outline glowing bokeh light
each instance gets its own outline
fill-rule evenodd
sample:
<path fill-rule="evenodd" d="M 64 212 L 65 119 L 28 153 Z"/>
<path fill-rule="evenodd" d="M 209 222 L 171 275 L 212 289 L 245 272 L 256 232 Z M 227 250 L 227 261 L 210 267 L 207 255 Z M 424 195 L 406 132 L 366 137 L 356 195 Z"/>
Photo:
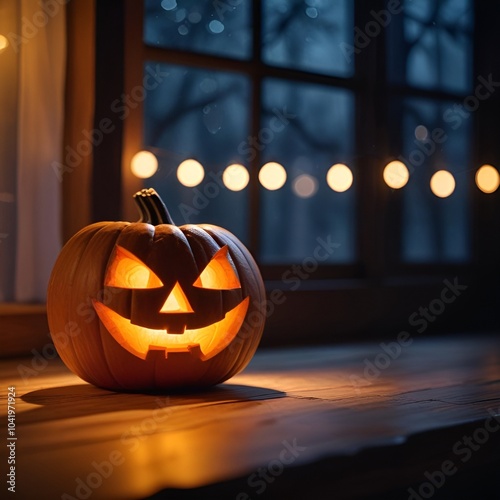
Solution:
<path fill-rule="evenodd" d="M 481 191 L 488 194 L 495 192 L 498 188 L 500 184 L 500 175 L 497 169 L 491 165 L 482 165 L 477 171 L 475 176 L 475 180 L 476 184 Z"/>
<path fill-rule="evenodd" d="M 453 175 L 449 172 L 445 170 L 440 170 L 433 174 L 430 181 L 430 187 L 434 195 L 441 198 L 445 198 L 450 196 L 454 192 L 456 184 Z"/>
<path fill-rule="evenodd" d="M 7 48 L 9 44 L 8 40 L 4 35 L 0 35 L 0 52 L 2 52 Z"/>
<path fill-rule="evenodd" d="M 426 140 L 428 136 L 428 130 L 425 126 L 421 125 L 419 125 L 415 128 L 415 132 L 414 133 L 417 140 L 422 141 Z"/>
<path fill-rule="evenodd" d="M 182 162 L 178 167 L 177 172 L 177 177 L 180 183 L 187 187 L 193 187 L 199 185 L 202 181 L 204 179 L 205 173 L 203 166 L 197 161 L 193 159 L 187 159 Z"/>
<path fill-rule="evenodd" d="M 292 188 L 294 192 L 298 197 L 304 198 L 308 198 L 313 197 L 316 192 L 318 188 L 318 183 L 315 177 L 307 174 L 300 175 L 294 180 Z"/>
<path fill-rule="evenodd" d="M 403 162 L 395 160 L 388 163 L 384 169 L 383 174 L 383 178 L 386 184 L 390 187 L 394 189 L 399 189 L 405 186 L 409 179 L 409 170 Z"/>
<path fill-rule="evenodd" d="M 263 187 L 269 190 L 278 190 L 285 184 L 287 176 L 285 169 L 281 164 L 274 162 L 269 162 L 262 167 L 259 172 L 259 180 Z"/>
<path fill-rule="evenodd" d="M 155 155 L 148 151 L 140 151 L 132 157 L 131 164 L 131 171 L 136 177 L 145 179 L 151 177 L 157 172 L 158 168 L 158 161 Z"/>
<path fill-rule="evenodd" d="M 337 192 L 343 192 L 349 189 L 353 182 L 353 175 L 349 167 L 344 164 L 336 164 L 331 167 L 327 173 L 326 179 L 328 184 L 331 189 Z"/>
<path fill-rule="evenodd" d="M 247 169 L 243 165 L 239 164 L 231 164 L 224 170 L 222 178 L 224 185 L 229 189 L 233 191 L 240 191 L 245 188 L 248 184 L 249 180 L 249 174 Z"/>

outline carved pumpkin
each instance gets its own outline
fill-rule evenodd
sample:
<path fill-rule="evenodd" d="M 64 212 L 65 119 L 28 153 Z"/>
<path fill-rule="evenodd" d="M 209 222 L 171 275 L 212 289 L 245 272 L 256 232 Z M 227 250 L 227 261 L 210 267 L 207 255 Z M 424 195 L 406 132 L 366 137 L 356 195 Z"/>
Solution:
<path fill-rule="evenodd" d="M 213 225 L 193 225 L 175 226 L 157 193 L 150 188 L 134 195 L 141 214 L 140 222 L 103 222 L 90 225 L 71 238 L 62 250 L 53 269 L 48 289 L 47 308 L 49 324 L 55 346 L 66 365 L 83 379 L 95 385 L 116 390 L 147 390 L 211 386 L 228 379 L 246 366 L 255 352 L 262 333 L 265 317 L 265 292 L 258 267 L 248 251 L 236 237 L 224 229 Z"/>

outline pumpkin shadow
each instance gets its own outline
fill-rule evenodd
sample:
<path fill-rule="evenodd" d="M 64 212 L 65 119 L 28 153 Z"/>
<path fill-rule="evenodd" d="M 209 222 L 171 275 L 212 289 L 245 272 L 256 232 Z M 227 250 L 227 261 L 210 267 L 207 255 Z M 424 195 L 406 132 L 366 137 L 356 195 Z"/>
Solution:
<path fill-rule="evenodd" d="M 225 384 L 199 391 L 168 393 L 119 393 L 103 389 L 87 384 L 81 384 L 36 390 L 25 394 L 21 398 L 24 402 L 40 406 L 28 411 L 19 413 L 16 418 L 18 424 L 79 417 L 132 410 L 154 410 L 167 407 L 176 407 L 188 405 L 217 405 L 226 403 L 253 402 L 284 397 L 287 393 L 272 389 L 260 387 L 231 384 Z"/>

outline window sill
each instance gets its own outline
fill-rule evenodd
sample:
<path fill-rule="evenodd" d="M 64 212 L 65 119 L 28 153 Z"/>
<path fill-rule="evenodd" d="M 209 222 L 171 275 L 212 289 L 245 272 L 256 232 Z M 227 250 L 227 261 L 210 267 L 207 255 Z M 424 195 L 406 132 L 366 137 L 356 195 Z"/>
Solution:
<path fill-rule="evenodd" d="M 28 355 L 34 349 L 41 349 L 48 341 L 49 330 L 47 322 L 46 304 L 39 304 L 3 303 L 0 306 L 0 323 L 1 339 L 0 358 Z"/>

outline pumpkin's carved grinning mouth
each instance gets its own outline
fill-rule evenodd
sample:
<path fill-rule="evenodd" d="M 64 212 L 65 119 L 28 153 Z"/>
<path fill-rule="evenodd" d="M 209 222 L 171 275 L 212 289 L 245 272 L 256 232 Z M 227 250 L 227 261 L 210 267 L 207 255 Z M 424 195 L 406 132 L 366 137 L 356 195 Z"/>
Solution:
<path fill-rule="evenodd" d="M 172 334 L 164 329 L 152 329 L 133 324 L 126 318 L 96 299 L 92 301 L 99 318 L 107 330 L 120 345 L 132 354 L 145 360 L 150 350 L 163 350 L 166 358 L 170 352 L 188 352 L 204 361 L 210 359 L 227 347 L 239 332 L 247 313 L 250 298 L 246 297 L 236 306 L 225 314 L 223 319 L 205 327 L 196 329 L 186 329 L 183 334 Z"/>

